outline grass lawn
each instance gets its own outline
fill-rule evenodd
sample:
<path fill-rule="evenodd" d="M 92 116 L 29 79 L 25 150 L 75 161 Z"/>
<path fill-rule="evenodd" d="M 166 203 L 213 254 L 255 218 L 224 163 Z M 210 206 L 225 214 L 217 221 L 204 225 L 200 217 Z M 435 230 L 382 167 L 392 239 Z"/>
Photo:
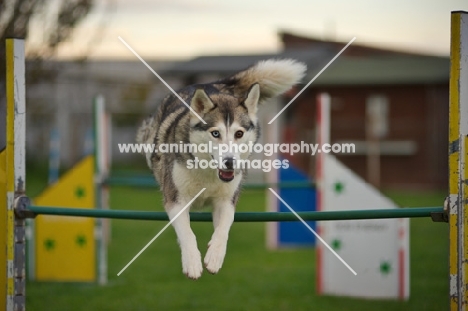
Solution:
<path fill-rule="evenodd" d="M 188 280 L 181 272 L 180 254 L 174 231 L 170 227 L 119 277 L 115 274 L 166 224 L 161 222 L 112 220 L 112 238 L 109 247 L 109 285 L 103 286 L 92 284 L 27 282 L 27 310 L 34 310 L 245 310 L 444 310 L 448 309 L 448 225 L 441 223 L 434 223 L 429 219 L 411 219 L 411 297 L 407 302 L 393 301 L 377 301 L 315 295 L 315 249 L 294 249 L 271 251 L 265 249 L 265 223 L 235 223 L 231 231 L 228 253 L 223 268 L 217 276 L 206 273 L 197 281 Z M 156 190 L 113 187 L 111 191 L 111 205 L 113 209 L 155 210 L 162 210 L 160 194 Z M 444 193 L 400 193 L 387 193 L 403 206 L 441 206 Z M 251 191 L 242 193 L 238 211 L 263 211 L 265 206 L 263 191 Z M 212 232 L 210 223 L 194 223 L 193 227 L 198 239 L 200 249 L 203 255 Z M 40 182 L 28 179 L 28 186 L 30 195 L 38 192 Z"/>

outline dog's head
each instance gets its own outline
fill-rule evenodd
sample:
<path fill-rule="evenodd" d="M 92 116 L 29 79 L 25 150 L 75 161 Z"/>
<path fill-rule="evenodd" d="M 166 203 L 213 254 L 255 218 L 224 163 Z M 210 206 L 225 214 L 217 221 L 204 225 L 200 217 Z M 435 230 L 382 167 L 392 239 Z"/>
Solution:
<path fill-rule="evenodd" d="M 199 159 L 207 161 L 216 164 L 216 168 L 210 167 L 217 175 L 219 179 L 225 182 L 229 182 L 233 180 L 236 174 L 240 174 L 241 168 L 239 165 L 239 160 L 247 160 L 250 155 L 251 148 L 238 148 L 242 145 L 248 146 L 255 144 L 258 139 L 259 133 L 259 127 L 257 119 L 257 112 L 260 96 L 260 88 L 258 84 L 253 84 L 243 97 L 239 98 L 223 92 L 209 92 L 209 94 L 202 88 L 196 89 L 190 101 L 190 105 L 193 111 L 190 114 L 190 143 L 198 145 L 204 144 L 212 146 L 211 150 L 198 150 L 192 154 Z M 205 124 L 199 119 L 195 113 L 207 123 Z"/>

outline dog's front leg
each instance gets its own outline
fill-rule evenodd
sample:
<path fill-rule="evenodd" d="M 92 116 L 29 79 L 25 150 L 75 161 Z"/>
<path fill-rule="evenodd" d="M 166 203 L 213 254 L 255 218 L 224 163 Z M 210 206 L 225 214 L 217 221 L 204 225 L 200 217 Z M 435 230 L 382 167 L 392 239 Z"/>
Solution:
<path fill-rule="evenodd" d="M 204 259 L 205 266 L 208 271 L 213 274 L 217 273 L 222 266 L 226 252 L 229 231 L 234 219 L 235 207 L 230 200 L 227 201 L 223 200 L 213 202 L 213 218 L 214 232 L 210 241 L 208 244 L 208 250 Z"/>
<path fill-rule="evenodd" d="M 201 276 L 203 269 L 200 252 L 197 247 L 196 237 L 190 226 L 190 222 L 189 207 L 171 223 L 175 230 L 181 250 L 183 272 L 189 279 L 197 279 Z M 167 212 L 171 220 L 184 208 L 185 204 L 176 203 L 166 209 Z"/>

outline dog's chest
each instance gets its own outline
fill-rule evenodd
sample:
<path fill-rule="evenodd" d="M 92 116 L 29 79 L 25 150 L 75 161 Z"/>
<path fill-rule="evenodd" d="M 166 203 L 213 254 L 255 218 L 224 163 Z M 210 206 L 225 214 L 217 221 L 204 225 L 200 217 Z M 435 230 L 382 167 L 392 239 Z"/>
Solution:
<path fill-rule="evenodd" d="M 179 193 L 184 197 L 190 199 L 200 192 L 204 188 L 206 189 L 201 193 L 197 202 L 205 201 L 209 201 L 213 199 L 223 199 L 230 200 L 233 196 L 239 186 L 242 176 L 241 174 L 235 176 L 234 180 L 228 183 L 220 181 L 217 175 L 217 170 L 189 170 L 176 162 L 173 169 L 173 175 L 174 183 Z"/>

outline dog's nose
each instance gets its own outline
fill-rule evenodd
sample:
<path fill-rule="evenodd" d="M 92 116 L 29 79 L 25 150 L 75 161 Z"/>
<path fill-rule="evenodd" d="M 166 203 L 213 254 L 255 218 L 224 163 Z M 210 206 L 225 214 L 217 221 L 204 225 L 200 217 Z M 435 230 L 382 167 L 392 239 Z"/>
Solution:
<path fill-rule="evenodd" d="M 230 170 L 234 169 L 234 163 L 235 159 L 231 157 L 229 158 L 225 158 L 224 160 L 224 164 L 226 169 Z"/>

